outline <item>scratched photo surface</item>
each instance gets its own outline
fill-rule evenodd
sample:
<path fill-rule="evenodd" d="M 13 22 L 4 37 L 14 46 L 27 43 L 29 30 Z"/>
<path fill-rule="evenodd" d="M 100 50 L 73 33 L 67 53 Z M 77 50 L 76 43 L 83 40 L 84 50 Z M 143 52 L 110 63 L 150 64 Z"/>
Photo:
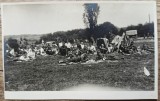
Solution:
<path fill-rule="evenodd" d="M 3 5 L 2 12 L 3 48 L 4 59 L 5 91 L 155 91 L 155 39 L 156 35 L 155 26 L 155 10 L 152 3 L 52 3 L 48 4 L 37 3 L 33 4 L 19 4 Z"/>

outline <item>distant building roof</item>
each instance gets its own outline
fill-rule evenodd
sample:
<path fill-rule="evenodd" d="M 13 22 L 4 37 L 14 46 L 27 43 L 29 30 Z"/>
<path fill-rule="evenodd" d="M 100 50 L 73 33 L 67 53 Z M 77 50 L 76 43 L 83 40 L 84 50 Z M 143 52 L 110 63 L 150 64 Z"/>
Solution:
<path fill-rule="evenodd" d="M 128 36 L 137 35 L 137 30 L 130 30 L 126 31 L 126 33 Z"/>

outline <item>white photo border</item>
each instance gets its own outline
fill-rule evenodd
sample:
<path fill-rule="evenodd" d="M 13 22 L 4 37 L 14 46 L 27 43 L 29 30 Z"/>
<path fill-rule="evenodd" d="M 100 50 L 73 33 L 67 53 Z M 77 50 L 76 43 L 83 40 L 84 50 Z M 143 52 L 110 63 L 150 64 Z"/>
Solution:
<path fill-rule="evenodd" d="M 154 39 L 155 53 L 154 51 L 155 57 L 155 76 L 154 91 L 4 91 L 5 100 L 6 99 L 14 99 L 21 100 L 19 99 L 33 100 L 37 99 L 35 100 L 57 99 L 84 99 L 88 100 L 95 99 L 93 100 L 102 99 L 100 100 L 109 99 L 149 99 L 158 99 L 158 41 L 157 22 L 157 14 L 156 5 L 156 1 L 48 1 L 44 2 L 26 2 L 8 3 L 2 3 L 1 6 L 1 11 L 2 29 L 2 55 L 4 59 L 4 32 L 3 27 L 4 29 L 3 22 L 3 6 L 8 5 L 12 5 L 31 4 L 42 4 L 61 3 L 153 3 L 155 11 L 154 14 L 154 25 L 155 35 Z M 3 78 L 5 75 L 4 76 L 5 71 L 4 66 L 4 61 L 2 58 L 3 64 L 3 68 L 4 72 L 3 73 Z M 4 86 L 5 88 L 5 83 Z"/>

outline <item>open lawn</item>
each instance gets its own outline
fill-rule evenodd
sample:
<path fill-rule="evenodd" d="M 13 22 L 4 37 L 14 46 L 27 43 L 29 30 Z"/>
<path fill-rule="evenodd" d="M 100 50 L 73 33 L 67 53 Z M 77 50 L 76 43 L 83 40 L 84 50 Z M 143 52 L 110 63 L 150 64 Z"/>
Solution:
<path fill-rule="evenodd" d="M 115 55 L 115 56 L 120 59 L 116 60 L 106 60 L 102 62 L 95 64 L 83 64 L 79 63 L 77 64 L 65 65 L 63 66 L 58 64 L 59 59 L 63 59 L 66 57 L 58 56 L 59 55 L 53 56 L 38 56 L 35 60 L 26 62 L 5 62 L 5 70 L 6 88 L 4 88 L 8 91 L 57 91 L 77 86 L 81 84 L 94 84 L 99 85 L 105 87 L 115 87 L 130 90 L 154 90 L 154 53 L 145 54 L 141 55 L 137 54 L 129 55 L 122 55 L 117 53 L 113 53 L 110 55 Z M 144 73 L 144 67 L 146 67 L 149 71 L 151 75 L 147 77 Z M 145 42 L 148 45 L 149 47 L 153 47 L 153 42 Z M 135 45 L 141 45 L 144 43 L 143 41 L 141 42 L 135 42 Z"/>

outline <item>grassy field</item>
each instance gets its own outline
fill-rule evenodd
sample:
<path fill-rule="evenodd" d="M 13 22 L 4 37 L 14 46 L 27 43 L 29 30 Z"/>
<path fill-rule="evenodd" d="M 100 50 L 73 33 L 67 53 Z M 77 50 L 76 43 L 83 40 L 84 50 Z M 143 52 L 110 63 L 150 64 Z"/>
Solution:
<path fill-rule="evenodd" d="M 154 53 L 139 55 L 140 54 L 127 55 L 123 55 L 116 53 L 112 53 L 118 58 L 120 59 L 116 60 L 107 60 L 103 62 L 95 64 L 79 64 L 81 63 L 76 64 L 61 66 L 58 63 L 59 59 L 63 59 L 66 57 L 58 56 L 49 56 L 41 57 L 43 56 L 38 56 L 35 60 L 26 62 L 5 62 L 5 70 L 6 88 L 4 89 L 11 91 L 25 91 L 57 91 L 65 89 L 71 87 L 77 86 L 81 84 L 95 84 L 106 87 L 108 86 L 121 88 L 133 90 L 154 90 Z M 145 76 L 143 68 L 145 67 L 149 70 L 151 75 L 149 76 Z M 153 47 L 153 42 L 145 42 L 146 43 L 149 47 Z M 144 42 L 137 42 L 136 41 L 135 45 L 142 45 Z"/>

